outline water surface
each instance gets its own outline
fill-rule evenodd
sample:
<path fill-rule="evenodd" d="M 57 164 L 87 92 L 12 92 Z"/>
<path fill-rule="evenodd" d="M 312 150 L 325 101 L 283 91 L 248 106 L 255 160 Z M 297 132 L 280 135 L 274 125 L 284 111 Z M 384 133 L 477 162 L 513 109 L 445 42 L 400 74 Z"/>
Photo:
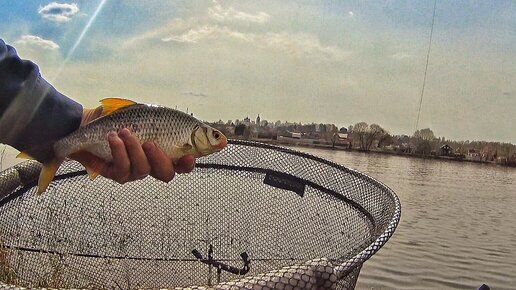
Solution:
<path fill-rule="evenodd" d="M 402 202 L 402 219 L 394 235 L 384 247 L 363 266 L 356 289 L 476 289 L 484 283 L 495 289 L 516 289 L 516 169 L 490 165 L 428 159 L 422 159 L 376 154 L 370 154 L 296 147 L 294 149 L 314 154 L 370 175 L 386 184 L 396 192 Z"/>

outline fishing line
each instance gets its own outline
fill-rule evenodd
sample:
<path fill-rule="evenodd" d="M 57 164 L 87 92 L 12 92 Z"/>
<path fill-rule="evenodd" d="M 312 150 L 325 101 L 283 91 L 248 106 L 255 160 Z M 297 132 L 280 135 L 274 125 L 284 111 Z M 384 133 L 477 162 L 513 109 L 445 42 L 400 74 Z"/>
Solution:
<path fill-rule="evenodd" d="M 415 131 L 417 131 L 418 130 L 419 122 L 421 111 L 423 99 L 426 83 L 428 67 L 429 65 L 429 58 L 430 54 L 434 28 L 435 19 L 436 11 L 436 6 L 437 0 L 434 0 L 433 14 L 432 19 L 431 29 L 430 33 L 429 42 L 426 59 L 426 63 L 424 73 L 423 83 L 422 86 L 420 98 L 418 112 L 415 127 Z"/>

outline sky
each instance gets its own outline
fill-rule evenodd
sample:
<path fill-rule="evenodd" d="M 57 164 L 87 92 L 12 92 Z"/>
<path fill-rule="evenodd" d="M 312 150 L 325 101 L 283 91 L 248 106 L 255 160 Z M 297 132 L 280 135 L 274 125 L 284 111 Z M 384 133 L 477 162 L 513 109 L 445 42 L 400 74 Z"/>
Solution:
<path fill-rule="evenodd" d="M 261 117 L 270 121 L 333 123 L 339 127 L 348 126 L 362 121 L 379 124 L 393 134 L 414 134 L 426 63 L 434 2 L 411 0 L 295 1 L 179 1 L 123 1 L 119 0 L 51 1 L 20 1 L 0 0 L 0 37 L 15 47 L 21 57 L 37 63 L 44 78 L 50 81 L 58 90 L 88 107 L 97 106 L 100 99 L 110 97 L 128 98 L 143 103 L 155 103 L 192 112 L 200 119 L 210 121 Z M 484 140 L 516 143 L 516 1 L 437 0 L 433 37 L 419 123 L 419 128 L 431 128 L 438 137 L 454 140 Z"/>

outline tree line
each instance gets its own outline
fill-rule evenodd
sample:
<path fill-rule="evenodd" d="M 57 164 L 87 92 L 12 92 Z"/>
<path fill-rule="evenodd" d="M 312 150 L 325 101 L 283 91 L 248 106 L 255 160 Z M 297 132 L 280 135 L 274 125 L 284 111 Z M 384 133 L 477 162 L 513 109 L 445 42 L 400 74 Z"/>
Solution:
<path fill-rule="evenodd" d="M 444 155 L 443 146 L 447 145 L 451 152 L 445 152 L 448 154 L 452 154 L 456 157 L 465 156 L 468 154 L 478 154 L 479 158 L 484 159 L 481 161 L 493 161 L 499 157 L 504 157 L 508 158 L 516 156 L 516 145 L 509 143 L 482 141 L 461 141 L 447 140 L 443 137 L 436 137 L 433 131 L 429 128 L 417 130 L 411 136 L 403 135 L 392 135 L 386 130 L 377 124 L 369 124 L 365 122 L 360 122 L 350 126 L 348 130 L 353 140 L 353 145 L 361 150 L 368 151 L 372 149 L 383 149 L 390 146 L 399 150 L 404 150 L 408 153 L 423 155 Z"/>
<path fill-rule="evenodd" d="M 359 122 L 347 127 L 339 128 L 333 124 L 302 124 L 298 123 L 275 126 L 261 126 L 240 124 L 236 125 L 230 124 L 231 130 L 225 125 L 220 122 L 211 124 L 230 136 L 241 136 L 247 139 L 275 139 L 280 135 L 286 135 L 290 132 L 301 133 L 304 138 L 321 140 L 325 143 L 335 147 L 339 137 L 337 133 L 347 133 L 348 147 L 364 151 L 378 150 L 385 151 L 392 151 L 420 155 L 442 155 L 459 158 L 464 158 L 470 154 L 477 154 L 481 161 L 493 161 L 499 157 L 516 159 L 516 145 L 509 143 L 482 141 L 460 141 L 448 140 L 443 137 L 436 137 L 435 133 L 429 128 L 417 130 L 411 135 L 394 135 L 378 124 L 369 124 L 365 122 Z"/>

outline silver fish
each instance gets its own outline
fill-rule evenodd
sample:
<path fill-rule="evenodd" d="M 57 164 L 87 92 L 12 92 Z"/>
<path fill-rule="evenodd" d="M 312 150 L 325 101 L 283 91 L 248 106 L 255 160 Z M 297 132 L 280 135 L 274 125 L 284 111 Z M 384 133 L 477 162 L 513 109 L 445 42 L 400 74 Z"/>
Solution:
<path fill-rule="evenodd" d="M 142 144 L 148 141 L 154 141 L 174 162 L 185 155 L 204 156 L 222 150 L 227 144 L 227 138 L 219 131 L 203 123 L 192 116 L 183 112 L 169 108 L 155 105 L 139 104 L 129 100 L 112 98 L 101 100 L 102 106 L 96 109 L 94 113 L 87 117 L 93 120 L 53 144 L 54 156 L 51 161 L 44 163 L 39 179 L 38 188 L 38 193 L 44 192 L 52 180 L 61 163 L 68 157 L 78 156 L 88 152 L 107 162 L 113 161 L 107 138 L 107 134 L 112 131 L 116 132 L 124 128 L 130 129 Z M 93 180 L 102 170 L 94 166 L 86 169 Z"/>

